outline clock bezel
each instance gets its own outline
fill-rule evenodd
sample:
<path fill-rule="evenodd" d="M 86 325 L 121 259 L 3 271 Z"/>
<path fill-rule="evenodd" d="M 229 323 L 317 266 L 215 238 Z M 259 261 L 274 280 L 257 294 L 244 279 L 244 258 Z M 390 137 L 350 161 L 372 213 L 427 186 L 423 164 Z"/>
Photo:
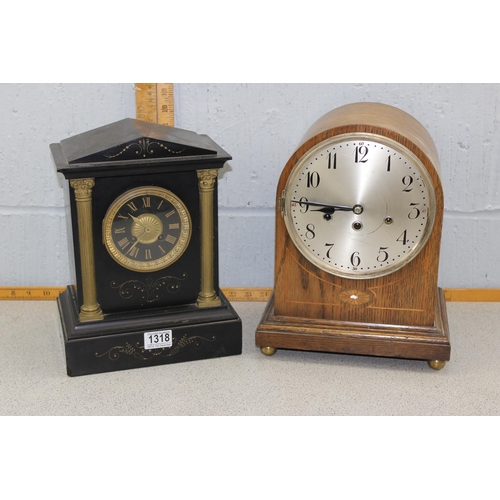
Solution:
<path fill-rule="evenodd" d="M 282 214 L 288 234 L 297 250 L 310 262 L 319 269 L 338 277 L 356 280 L 367 280 L 389 275 L 401 269 L 416 257 L 425 246 L 433 230 L 436 212 L 436 196 L 431 176 L 421 160 L 411 151 L 399 142 L 379 134 L 364 132 L 352 132 L 332 136 L 318 143 L 304 153 L 296 162 L 291 170 L 280 198 Z M 292 192 L 291 188 L 309 160 L 321 150 L 346 141 L 368 141 L 375 142 L 395 150 L 409 160 L 420 174 L 429 196 L 427 223 L 423 235 L 410 251 L 395 262 L 379 269 L 359 271 L 348 271 L 342 270 L 324 261 L 308 250 L 294 228 L 289 209 L 291 201 Z"/>
<path fill-rule="evenodd" d="M 137 272 L 144 273 L 155 272 L 167 268 L 179 259 L 184 253 L 188 247 L 191 239 L 192 231 L 192 223 L 189 211 L 180 198 L 171 191 L 158 186 L 139 186 L 123 193 L 114 200 L 109 207 L 103 220 L 103 243 L 112 259 L 125 269 Z M 143 196 L 156 196 L 164 199 L 170 203 L 175 209 L 179 215 L 181 225 L 179 238 L 171 250 L 160 258 L 151 261 L 139 260 L 135 260 L 128 257 L 118 248 L 113 239 L 112 234 L 112 226 L 116 216 L 124 205 L 134 199 Z"/>

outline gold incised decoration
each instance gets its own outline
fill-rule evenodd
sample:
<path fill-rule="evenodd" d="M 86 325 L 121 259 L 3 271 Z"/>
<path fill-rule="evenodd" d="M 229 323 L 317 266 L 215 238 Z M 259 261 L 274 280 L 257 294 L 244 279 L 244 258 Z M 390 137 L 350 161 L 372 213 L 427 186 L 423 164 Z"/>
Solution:
<path fill-rule="evenodd" d="M 177 342 L 174 338 L 174 345 L 170 347 L 152 350 L 146 350 L 138 341 L 134 346 L 128 342 L 123 345 L 118 345 L 111 348 L 103 353 L 95 353 L 96 358 L 107 356 L 112 361 L 119 361 L 121 353 L 130 356 L 142 361 L 148 361 L 157 357 L 173 357 L 188 346 L 192 346 L 193 349 L 201 349 L 205 343 L 217 341 L 217 336 L 213 335 L 211 338 L 207 338 L 199 336 L 188 337 L 185 333 Z M 223 352 L 224 348 L 221 346 L 219 352 Z"/>
<path fill-rule="evenodd" d="M 143 157 L 144 158 L 148 155 L 154 155 L 156 151 L 155 146 L 157 146 L 173 154 L 180 154 L 185 151 L 186 148 L 176 151 L 172 150 L 166 145 L 156 141 L 152 141 L 146 138 L 144 138 L 133 143 L 129 144 L 116 154 L 112 155 L 104 155 L 105 157 L 110 158 L 115 158 L 127 152 L 131 148 L 136 148 L 135 154 Z"/>
<path fill-rule="evenodd" d="M 74 190 L 76 203 L 78 223 L 78 231 L 81 263 L 83 303 L 80 310 L 79 317 L 80 321 L 93 321 L 103 319 L 103 314 L 97 299 L 93 238 L 92 223 L 92 189 L 95 184 L 95 180 L 91 178 L 70 180 L 70 185 Z"/>
<path fill-rule="evenodd" d="M 110 283 L 110 287 L 117 290 L 121 298 L 127 300 L 133 297 L 139 297 L 149 303 L 155 302 L 163 297 L 163 292 L 164 288 L 169 294 L 176 294 L 182 287 L 182 282 L 186 280 L 188 276 L 186 272 L 181 277 L 171 276 L 163 276 L 155 280 L 148 278 L 141 280 L 138 279 L 128 280 L 120 284 L 113 281 Z"/>
<path fill-rule="evenodd" d="M 217 176 L 217 170 L 212 169 L 197 171 L 199 183 L 201 222 L 201 290 L 198 296 L 198 307 L 213 307 L 221 305 L 221 301 L 214 289 L 214 263 L 213 240 L 214 235 L 213 230 L 214 189 Z"/>

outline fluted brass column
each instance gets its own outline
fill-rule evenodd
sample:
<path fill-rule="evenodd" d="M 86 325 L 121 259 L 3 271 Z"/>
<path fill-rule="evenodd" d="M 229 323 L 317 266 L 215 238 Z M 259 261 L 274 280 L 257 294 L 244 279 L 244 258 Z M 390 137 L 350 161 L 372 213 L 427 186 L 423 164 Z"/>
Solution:
<path fill-rule="evenodd" d="M 86 178 L 84 179 L 76 179 L 70 181 L 70 185 L 74 189 L 75 194 L 78 222 L 80 255 L 81 263 L 83 303 L 80 310 L 79 317 L 80 321 L 91 321 L 103 319 L 103 314 L 99 304 L 97 302 L 93 238 L 92 223 L 92 189 L 95 184 L 94 178 Z"/>
<path fill-rule="evenodd" d="M 199 183 L 201 222 L 201 290 L 198 296 L 198 307 L 213 307 L 221 305 L 221 301 L 214 289 L 214 255 L 213 246 L 214 242 L 213 223 L 214 195 L 214 188 L 218 173 L 214 168 L 213 170 L 201 170 L 197 171 Z"/>

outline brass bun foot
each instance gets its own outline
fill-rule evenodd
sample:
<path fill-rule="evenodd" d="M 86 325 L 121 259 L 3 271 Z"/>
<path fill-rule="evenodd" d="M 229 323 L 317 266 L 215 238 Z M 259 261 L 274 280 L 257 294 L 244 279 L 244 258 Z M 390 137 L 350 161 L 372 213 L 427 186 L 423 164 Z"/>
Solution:
<path fill-rule="evenodd" d="M 445 366 L 446 362 L 447 361 L 433 360 L 429 360 L 428 363 L 429 367 L 435 370 L 439 370 L 443 368 Z"/>
<path fill-rule="evenodd" d="M 261 347 L 260 349 L 263 354 L 267 356 L 271 356 L 275 354 L 276 352 L 276 348 L 270 347 Z"/>

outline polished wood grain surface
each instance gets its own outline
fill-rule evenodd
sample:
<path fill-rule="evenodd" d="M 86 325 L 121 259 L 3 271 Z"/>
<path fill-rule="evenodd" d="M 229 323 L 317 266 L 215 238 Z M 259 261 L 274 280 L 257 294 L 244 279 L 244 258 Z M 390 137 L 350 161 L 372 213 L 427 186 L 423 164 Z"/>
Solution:
<path fill-rule="evenodd" d="M 306 134 L 305 139 L 287 163 L 280 177 L 277 189 L 277 200 L 281 195 L 292 169 L 304 154 L 315 145 L 326 139 L 337 135 L 356 132 L 372 133 L 397 141 L 407 148 L 420 159 L 430 174 L 436 195 L 436 212 L 433 230 L 427 244 L 407 266 L 387 276 L 368 280 L 352 280 L 335 276 L 319 269 L 302 256 L 289 236 L 277 202 L 276 221 L 275 274 L 275 314 L 279 315 L 391 324 L 405 324 L 427 326 L 433 325 L 437 295 L 437 281 L 444 200 L 437 165 L 437 155 L 433 141 L 423 126 L 409 115 L 392 107 L 370 103 L 360 103 L 339 108 L 321 118 Z M 367 301 L 360 305 L 353 305 L 340 300 L 340 295 L 351 290 L 366 295 Z M 431 155 L 431 159 L 424 151 Z"/>
<path fill-rule="evenodd" d="M 276 349 L 290 349 L 328 352 L 414 359 L 448 361 L 450 357 L 449 331 L 444 294 L 439 290 L 435 313 L 435 324 L 431 327 L 373 324 L 331 320 L 323 320 L 275 315 L 272 297 L 268 303 L 256 332 L 256 346 L 271 346 Z"/>
<path fill-rule="evenodd" d="M 275 279 L 274 296 L 270 299 L 267 313 L 256 331 L 256 345 L 263 346 L 343 352 L 389 356 L 449 360 L 450 352 L 444 295 L 438 288 L 438 274 L 444 205 L 443 192 L 439 174 L 439 163 L 435 144 L 426 129 L 415 119 L 401 110 L 378 103 L 357 103 L 338 108 L 324 115 L 309 129 L 282 171 L 276 193 Z M 434 225 L 426 245 L 407 265 L 386 276 L 363 280 L 339 277 L 317 268 L 298 251 L 289 235 L 281 212 L 280 199 L 294 167 L 309 150 L 322 141 L 340 135 L 354 133 L 375 134 L 400 143 L 418 158 L 429 173 L 436 200 Z M 381 341 L 387 325 L 395 326 L 398 336 Z M 410 340 L 408 328 L 414 328 L 419 341 Z M 350 301 L 349 297 L 355 295 L 359 300 Z M 339 340 L 339 330 L 344 332 Z"/>

